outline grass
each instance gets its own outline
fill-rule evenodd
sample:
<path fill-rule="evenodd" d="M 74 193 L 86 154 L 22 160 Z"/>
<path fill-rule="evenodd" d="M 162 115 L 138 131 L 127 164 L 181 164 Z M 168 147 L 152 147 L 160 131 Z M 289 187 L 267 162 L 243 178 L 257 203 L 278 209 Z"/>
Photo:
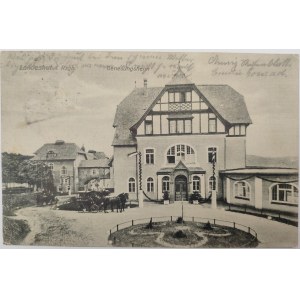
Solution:
<path fill-rule="evenodd" d="M 22 207 L 31 206 L 36 204 L 36 194 L 30 193 L 25 193 L 23 194 L 2 194 L 3 218 L 3 240 L 4 244 L 12 245 L 16 245 L 20 243 L 26 236 L 30 232 L 30 228 L 26 220 L 17 220 L 10 217 L 16 216 L 15 210 Z"/>
<path fill-rule="evenodd" d="M 111 234 L 109 238 L 112 242 L 113 246 L 120 247 L 165 247 L 157 243 L 157 239 L 160 234 L 164 232 L 163 239 L 167 244 L 173 244 L 174 246 L 191 247 L 200 242 L 204 237 L 208 240 L 200 248 L 246 248 L 255 247 L 258 245 L 258 241 L 254 240 L 254 237 L 248 233 L 234 228 L 223 226 L 213 225 L 214 230 L 211 231 L 204 229 L 205 224 L 197 222 L 186 222 L 183 224 L 177 224 L 176 222 L 161 222 L 153 223 L 153 229 L 146 229 L 146 224 L 141 224 L 122 229 Z M 173 237 L 177 229 L 178 231 L 178 225 L 188 237 L 179 239 Z M 202 232 L 202 237 L 194 233 L 196 232 Z M 219 236 L 214 236 L 209 234 L 212 233 L 221 235 Z M 229 235 L 222 236 L 225 232 Z"/>
<path fill-rule="evenodd" d="M 30 193 L 25 193 L 23 194 L 4 194 L 2 195 L 3 215 L 6 216 L 15 216 L 15 215 L 14 211 L 19 208 L 29 206 L 36 205 L 36 194 Z"/>
<path fill-rule="evenodd" d="M 16 245 L 20 243 L 26 236 L 30 231 L 30 230 L 29 226 L 27 222 L 23 220 L 16 220 L 6 216 L 3 216 L 3 236 L 4 244 L 11 245 Z"/>

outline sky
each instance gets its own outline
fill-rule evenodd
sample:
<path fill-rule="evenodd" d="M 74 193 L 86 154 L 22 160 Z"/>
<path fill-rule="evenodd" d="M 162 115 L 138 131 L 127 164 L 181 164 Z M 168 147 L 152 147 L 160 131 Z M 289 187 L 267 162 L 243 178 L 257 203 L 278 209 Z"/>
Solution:
<path fill-rule="evenodd" d="M 287 156 L 298 156 L 298 115 L 299 66 L 298 55 L 268 54 L 223 53 L 175 52 L 144 52 L 44 51 L 37 52 L 1 52 L 1 117 L 2 151 L 20 153 L 30 155 L 45 143 L 51 143 L 59 139 L 85 146 L 86 150 L 104 151 L 109 156 L 113 154 L 112 142 L 114 133 L 113 122 L 117 105 L 136 87 L 142 87 L 144 78 L 148 80 L 148 87 L 163 86 L 169 82 L 179 64 L 189 79 L 196 84 L 228 84 L 243 95 L 253 123 L 247 129 L 247 154 L 259 155 L 268 157 Z"/>

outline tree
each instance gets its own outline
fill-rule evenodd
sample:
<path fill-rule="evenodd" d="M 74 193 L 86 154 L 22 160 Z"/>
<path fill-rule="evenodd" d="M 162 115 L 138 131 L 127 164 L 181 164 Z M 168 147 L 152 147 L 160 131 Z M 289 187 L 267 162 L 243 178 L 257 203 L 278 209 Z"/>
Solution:
<path fill-rule="evenodd" d="M 29 184 L 42 189 L 48 192 L 53 192 L 55 191 L 54 182 L 52 171 L 49 166 L 45 163 L 41 161 L 37 161 L 27 160 L 20 164 L 19 169 L 18 176 L 21 178 L 23 182 L 27 182 Z"/>
<path fill-rule="evenodd" d="M 2 181 L 4 184 L 13 182 L 20 183 L 25 182 L 20 178 L 19 173 L 19 167 L 22 162 L 31 158 L 30 156 L 25 156 L 20 154 L 3 152 L 2 155 Z"/>

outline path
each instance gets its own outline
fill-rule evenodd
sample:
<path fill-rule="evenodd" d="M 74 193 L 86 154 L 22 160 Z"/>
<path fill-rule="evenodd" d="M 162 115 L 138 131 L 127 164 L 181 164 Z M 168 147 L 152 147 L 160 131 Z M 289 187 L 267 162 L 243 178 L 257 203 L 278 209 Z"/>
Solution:
<path fill-rule="evenodd" d="M 123 213 L 81 213 L 70 211 L 53 210 L 49 207 L 29 207 L 21 209 L 16 212 L 18 214 L 17 218 L 24 219 L 28 221 L 31 231 L 21 244 L 28 245 L 73 246 L 102 247 L 108 246 L 107 238 L 109 233 L 109 229 L 120 223 L 134 219 L 147 218 L 158 216 L 177 216 L 181 215 L 181 205 L 178 203 L 167 205 L 161 205 L 150 203 L 145 203 L 145 208 L 134 208 L 128 209 Z M 186 204 L 184 206 L 184 215 L 193 217 L 212 218 L 235 222 L 251 227 L 257 232 L 260 243 L 258 247 L 265 248 L 295 248 L 298 244 L 298 228 L 274 221 L 249 215 L 230 212 L 220 209 L 215 210 L 199 205 Z"/>

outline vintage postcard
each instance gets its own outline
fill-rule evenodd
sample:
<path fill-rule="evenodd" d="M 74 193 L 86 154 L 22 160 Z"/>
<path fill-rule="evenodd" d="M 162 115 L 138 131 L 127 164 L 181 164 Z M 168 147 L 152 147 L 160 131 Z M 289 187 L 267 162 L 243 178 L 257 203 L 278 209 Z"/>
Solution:
<path fill-rule="evenodd" d="M 204 248 L 298 248 L 298 151 L 299 59 L 298 54 L 201 52 L 79 51 L 3 51 L 1 55 L 2 182 L 2 205 L 3 245 L 66 247 Z"/>

